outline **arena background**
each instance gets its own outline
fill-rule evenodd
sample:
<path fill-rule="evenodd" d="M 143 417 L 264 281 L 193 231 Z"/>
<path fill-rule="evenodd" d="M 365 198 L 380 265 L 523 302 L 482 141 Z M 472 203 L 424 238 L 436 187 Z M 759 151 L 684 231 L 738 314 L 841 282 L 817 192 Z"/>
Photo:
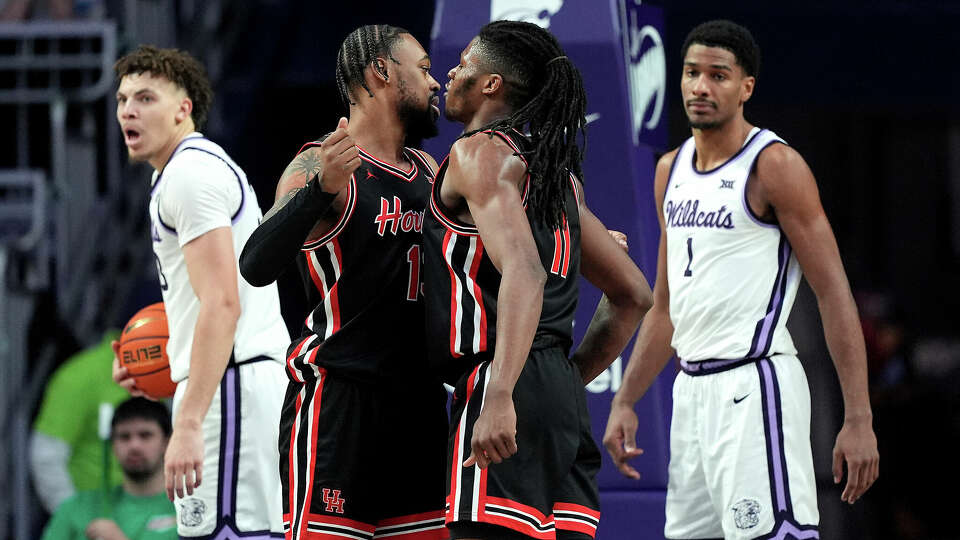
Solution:
<path fill-rule="evenodd" d="M 333 80 L 335 53 L 344 36 L 358 25 L 383 22 L 408 28 L 433 55 L 433 76 L 442 84 L 461 49 L 490 17 L 523 18 L 551 28 L 585 75 L 591 118 L 585 176 L 588 202 L 602 221 L 630 235 L 631 254 L 652 281 L 657 234 L 651 187 L 654 160 L 690 135 L 679 100 L 680 47 L 687 30 L 706 19 L 725 17 L 750 27 L 763 51 L 757 88 L 745 111 L 750 122 L 776 131 L 804 156 L 815 173 L 861 312 L 868 348 L 875 425 L 880 443 L 881 477 L 873 489 L 853 507 L 843 504 L 830 478 L 831 447 L 842 420 L 839 387 L 824 344 L 814 296 L 803 286 L 789 322 L 812 388 L 814 457 L 820 493 L 822 539 L 960 539 L 952 524 L 950 493 L 958 481 L 960 338 L 957 331 L 960 288 L 960 123 L 957 119 L 960 78 L 955 67 L 960 3 L 930 1 L 808 2 L 801 6 L 749 0 L 732 4 L 699 0 L 637 3 L 631 0 L 463 0 L 369 1 L 359 5 L 299 1 L 73 0 L 71 20 L 50 20 L 54 3 L 37 0 L 26 20 L 0 23 L 0 238 L 0 393 L 2 538 L 36 538 L 44 520 L 25 472 L 27 435 L 45 381 L 58 364 L 159 295 L 146 229 L 147 168 L 126 164 L 113 117 L 111 61 L 140 42 L 185 48 L 206 62 L 217 92 L 206 135 L 223 145 L 249 175 L 264 210 L 272 203 L 276 178 L 302 142 L 330 131 L 343 111 Z M 603 514 L 598 539 L 662 538 L 670 386 L 676 369 L 670 366 L 639 406 L 642 480 L 623 479 L 606 460 L 601 475 Z M 626 360 L 618 361 L 588 389 L 598 442 Z M 293 271 L 280 280 L 285 319 L 295 332 L 307 309 Z M 424 145 L 440 161 L 457 130 L 444 123 L 440 136 Z M 578 320 L 581 332 L 597 300 L 597 292 L 585 284 Z M 6 19 L 14 2 L 0 0 Z"/>

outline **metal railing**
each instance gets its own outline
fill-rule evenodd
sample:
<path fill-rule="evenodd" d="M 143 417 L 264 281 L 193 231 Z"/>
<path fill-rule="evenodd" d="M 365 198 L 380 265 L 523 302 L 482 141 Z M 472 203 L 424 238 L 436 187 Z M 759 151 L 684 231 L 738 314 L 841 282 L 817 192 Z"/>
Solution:
<path fill-rule="evenodd" d="M 16 146 L 14 167 L 0 170 L 0 422 L 0 432 L 7 443 L 0 450 L 0 461 L 6 468 L 0 476 L 0 508 L 4 524 L 0 536 L 10 533 L 15 538 L 35 538 L 38 513 L 29 479 L 28 444 L 31 416 L 56 359 L 52 343 L 43 344 L 28 359 L 27 334 L 41 292 L 52 292 L 60 314 L 70 314 L 70 330 L 82 344 L 98 341 L 110 314 L 119 309 L 117 299 L 128 293 L 134 278 L 116 270 L 120 264 L 148 264 L 148 256 L 138 255 L 132 245 L 149 255 L 148 245 L 130 240 L 146 227 L 145 213 L 116 211 L 130 198 L 121 179 L 122 157 L 119 151 L 120 139 L 109 96 L 113 86 L 112 66 L 117 56 L 117 31 L 114 22 L 60 21 L 0 24 L 0 106 L 15 110 L 11 134 Z M 49 147 L 49 162 L 37 168 L 32 162 L 40 145 Z M 46 125 L 36 123 L 37 112 L 46 113 Z"/>

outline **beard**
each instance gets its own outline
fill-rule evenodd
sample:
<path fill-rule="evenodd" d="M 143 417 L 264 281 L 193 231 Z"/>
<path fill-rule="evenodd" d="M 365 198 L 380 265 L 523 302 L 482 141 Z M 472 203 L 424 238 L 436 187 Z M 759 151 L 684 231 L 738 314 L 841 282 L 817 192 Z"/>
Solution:
<path fill-rule="evenodd" d="M 715 121 L 688 121 L 689 124 L 692 129 L 707 130 L 715 129 L 721 126 L 724 122 L 713 120 Z"/>
<path fill-rule="evenodd" d="M 408 141 L 418 141 L 438 135 L 437 117 L 433 111 L 428 98 L 425 105 L 421 104 L 415 97 L 407 93 L 405 86 L 401 80 L 400 89 L 401 96 L 398 111 L 398 117 L 405 130 Z"/>
<path fill-rule="evenodd" d="M 477 76 L 473 76 L 463 80 L 458 86 L 452 87 L 447 96 L 444 106 L 444 116 L 449 120 L 466 124 L 466 119 L 461 118 L 462 107 L 458 110 L 450 106 L 451 98 L 459 98 L 464 96 L 477 83 Z"/>
<path fill-rule="evenodd" d="M 146 460 L 134 465 L 129 465 L 125 463 L 120 463 L 123 474 L 132 481 L 136 483 L 142 482 L 148 480 L 153 476 L 162 470 L 162 460 L 158 460 L 157 462 L 151 463 Z"/>

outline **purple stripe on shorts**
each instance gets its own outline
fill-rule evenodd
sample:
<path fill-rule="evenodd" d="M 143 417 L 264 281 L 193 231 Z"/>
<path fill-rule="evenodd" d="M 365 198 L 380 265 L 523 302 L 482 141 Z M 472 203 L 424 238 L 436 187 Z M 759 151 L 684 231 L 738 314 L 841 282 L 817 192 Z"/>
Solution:
<path fill-rule="evenodd" d="M 769 537 L 775 540 L 785 540 L 788 536 L 793 539 L 819 539 L 819 533 L 817 529 L 802 529 L 798 527 L 793 523 L 789 521 L 783 521 L 777 530 L 776 535 Z"/>
<path fill-rule="evenodd" d="M 228 521 L 222 520 L 214 532 L 209 535 L 198 537 L 178 537 L 182 539 L 197 540 L 234 540 L 238 539 L 253 540 L 267 540 L 280 538 L 284 538 L 284 533 L 273 533 L 269 531 L 248 531 L 250 532 L 239 531 Z"/>
<path fill-rule="evenodd" d="M 764 359 L 759 362 L 763 392 L 766 424 L 765 429 L 768 441 L 769 452 L 768 457 L 768 464 L 773 470 L 772 476 L 773 486 L 771 486 L 778 512 L 789 510 L 785 486 L 785 476 L 782 444 L 780 411 L 774 386 L 774 374 L 769 359 Z"/>
<path fill-rule="evenodd" d="M 234 516 L 235 492 L 239 436 L 237 403 L 239 398 L 237 380 L 238 376 L 236 367 L 231 367 L 226 370 L 221 390 L 224 394 L 221 423 L 222 432 L 221 437 L 221 457 L 224 461 L 221 466 L 223 473 L 219 483 L 220 511 L 220 517 Z"/>
<path fill-rule="evenodd" d="M 788 264 L 790 259 L 791 249 L 790 245 L 786 240 L 785 235 L 781 234 L 778 262 L 778 271 L 771 295 L 766 314 L 757 324 L 751 348 L 748 357 L 758 357 L 764 355 L 764 351 L 768 350 L 772 341 L 773 335 L 782 307 Z"/>
<path fill-rule="evenodd" d="M 231 540 L 241 538 L 251 540 L 268 540 L 276 538 L 283 538 L 283 535 L 272 534 L 266 531 L 248 532 L 241 532 L 235 531 L 233 527 L 223 527 L 214 538 L 214 540 Z"/>

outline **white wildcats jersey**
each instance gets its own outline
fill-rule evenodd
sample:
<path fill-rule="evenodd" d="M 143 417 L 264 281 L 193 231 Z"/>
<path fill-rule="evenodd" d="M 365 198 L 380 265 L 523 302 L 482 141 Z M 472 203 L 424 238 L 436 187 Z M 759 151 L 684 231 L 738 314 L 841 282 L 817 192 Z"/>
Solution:
<path fill-rule="evenodd" d="M 151 222 L 152 240 L 169 328 L 168 354 L 170 359 L 172 380 L 179 382 L 188 376 L 192 345 L 199 307 L 199 302 L 190 283 L 182 247 L 203 234 L 220 227 L 231 227 L 235 256 L 238 260 L 244 244 L 263 218 L 256 197 L 244 173 L 221 147 L 194 132 L 180 143 L 162 171 L 154 171 L 149 209 Z M 242 311 L 236 329 L 233 352 L 234 361 L 240 362 L 260 356 L 268 356 L 282 363 L 289 343 L 289 335 L 281 316 L 276 284 L 260 288 L 251 287 L 240 275 L 238 263 L 235 267 Z"/>
<path fill-rule="evenodd" d="M 785 325 L 801 278 L 801 270 L 787 238 L 778 225 L 760 222 L 748 206 L 746 195 L 747 180 L 761 151 L 771 144 L 784 141 L 771 131 L 754 128 L 741 150 L 722 165 L 704 173 L 695 169 L 695 143 L 691 136 L 678 151 L 669 176 L 663 207 L 667 246 L 667 269 L 670 299 L 669 311 L 674 328 L 672 345 L 682 360 L 692 362 L 714 359 L 760 358 L 776 354 L 797 354 Z"/>

